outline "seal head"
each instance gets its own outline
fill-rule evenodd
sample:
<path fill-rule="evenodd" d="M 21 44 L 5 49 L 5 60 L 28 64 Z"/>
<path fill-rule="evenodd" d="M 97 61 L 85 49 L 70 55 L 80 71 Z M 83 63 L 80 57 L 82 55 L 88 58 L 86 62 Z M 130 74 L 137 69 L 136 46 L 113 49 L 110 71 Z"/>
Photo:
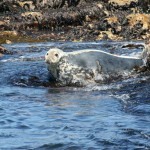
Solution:
<path fill-rule="evenodd" d="M 45 58 L 45 62 L 48 64 L 53 64 L 58 63 L 62 56 L 64 56 L 64 52 L 61 50 L 57 48 L 53 48 L 51 49 L 46 53 Z"/>
<path fill-rule="evenodd" d="M 58 79 L 59 77 L 59 71 L 60 73 L 59 69 L 60 71 L 59 67 L 59 63 L 60 59 L 64 56 L 64 52 L 61 50 L 57 48 L 53 48 L 51 49 L 46 53 L 45 57 L 45 61 L 47 64 L 47 68 L 50 72 L 50 73 L 54 79 Z"/>

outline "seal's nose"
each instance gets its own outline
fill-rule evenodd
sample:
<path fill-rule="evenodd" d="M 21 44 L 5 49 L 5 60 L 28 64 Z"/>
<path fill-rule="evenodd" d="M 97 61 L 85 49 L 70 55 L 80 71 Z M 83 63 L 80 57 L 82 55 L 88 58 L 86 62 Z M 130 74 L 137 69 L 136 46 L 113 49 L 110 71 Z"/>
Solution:
<path fill-rule="evenodd" d="M 47 64 L 51 64 L 50 63 L 46 58 L 45 61 Z"/>
<path fill-rule="evenodd" d="M 44 58 L 45 62 L 48 63 L 47 55 L 45 55 Z"/>

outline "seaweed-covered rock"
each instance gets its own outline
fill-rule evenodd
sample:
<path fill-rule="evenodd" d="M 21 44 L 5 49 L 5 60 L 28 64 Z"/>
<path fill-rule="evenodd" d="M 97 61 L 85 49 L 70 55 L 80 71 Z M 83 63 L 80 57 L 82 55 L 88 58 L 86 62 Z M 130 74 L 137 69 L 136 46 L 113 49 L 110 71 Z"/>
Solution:
<path fill-rule="evenodd" d="M 150 0 L 138 0 L 138 3 L 141 8 L 143 12 L 148 13 L 150 12 Z"/>
<path fill-rule="evenodd" d="M 146 14 L 129 14 L 126 18 L 126 25 L 124 26 L 122 26 L 122 32 L 121 30 L 120 35 L 124 37 L 124 39 L 130 40 L 133 39 L 138 39 L 136 40 L 145 39 L 149 39 L 150 37 L 150 15 Z"/>
<path fill-rule="evenodd" d="M 0 31 L 0 43 L 6 43 L 6 40 L 15 41 L 21 41 L 24 39 L 30 39 L 30 41 L 41 40 L 71 40 L 76 41 L 87 40 L 91 40 L 110 39 L 114 40 L 127 39 L 131 40 L 138 39 L 146 39 L 150 38 L 150 18 L 148 13 L 150 4 L 149 0 L 141 1 L 143 0 L 92 0 L 94 1 L 88 0 L 2 0 L 0 3 Z M 11 32 L 13 33 L 13 31 L 19 33 L 19 36 L 14 34 L 10 35 L 6 35 L 6 33 Z"/>
<path fill-rule="evenodd" d="M 23 1 L 25 2 L 18 1 L 18 3 L 17 4 L 23 9 L 27 11 L 34 11 L 35 7 L 34 2 L 32 1 Z"/>
<path fill-rule="evenodd" d="M 128 21 L 130 28 L 134 28 L 134 26 L 139 24 L 143 30 L 149 30 L 150 28 L 150 14 L 130 14 L 126 17 L 128 20 Z"/>
<path fill-rule="evenodd" d="M 124 5 L 128 6 L 132 4 L 133 3 L 137 3 L 139 1 L 137 0 L 109 0 L 109 3 L 117 6 L 126 6 Z"/>
<path fill-rule="evenodd" d="M 135 8 L 138 4 L 138 0 L 109 0 L 108 4 L 109 2 L 109 6 L 110 10 L 112 6 L 113 7 L 116 9 L 124 10 L 128 10 L 132 8 Z"/>

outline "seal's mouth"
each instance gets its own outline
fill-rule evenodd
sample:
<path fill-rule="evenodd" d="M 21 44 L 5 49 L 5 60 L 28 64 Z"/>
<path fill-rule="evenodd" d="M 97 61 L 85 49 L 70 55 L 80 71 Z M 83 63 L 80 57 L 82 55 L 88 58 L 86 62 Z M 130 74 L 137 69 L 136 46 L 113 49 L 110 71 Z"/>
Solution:
<path fill-rule="evenodd" d="M 48 65 L 49 64 L 51 63 L 49 61 L 45 59 L 45 61 Z"/>
<path fill-rule="evenodd" d="M 51 62 L 45 54 L 45 58 L 44 58 L 46 63 L 49 64 L 51 64 Z"/>
<path fill-rule="evenodd" d="M 53 62 L 47 59 L 45 59 L 45 62 L 48 64 L 53 65 L 57 64 L 57 62 Z"/>

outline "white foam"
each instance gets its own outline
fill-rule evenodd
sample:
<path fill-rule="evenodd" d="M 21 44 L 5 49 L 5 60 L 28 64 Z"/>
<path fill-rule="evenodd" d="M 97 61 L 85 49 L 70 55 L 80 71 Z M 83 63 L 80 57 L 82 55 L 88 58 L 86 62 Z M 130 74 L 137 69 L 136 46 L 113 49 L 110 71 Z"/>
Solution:
<path fill-rule="evenodd" d="M 42 57 L 38 56 L 40 57 L 31 57 L 21 56 L 18 58 L 14 58 L 4 59 L 0 60 L 0 62 L 15 62 L 28 61 L 44 61 L 44 57 L 40 56 Z"/>
<path fill-rule="evenodd" d="M 110 95 L 113 97 L 119 99 L 124 101 L 122 102 L 126 102 L 126 100 L 130 99 L 130 95 L 128 94 L 123 94 L 121 95 Z"/>
<path fill-rule="evenodd" d="M 14 58 L 12 59 L 11 57 L 10 59 L 6 59 L 0 60 L 0 62 L 15 62 L 21 60 L 18 58 Z"/>

